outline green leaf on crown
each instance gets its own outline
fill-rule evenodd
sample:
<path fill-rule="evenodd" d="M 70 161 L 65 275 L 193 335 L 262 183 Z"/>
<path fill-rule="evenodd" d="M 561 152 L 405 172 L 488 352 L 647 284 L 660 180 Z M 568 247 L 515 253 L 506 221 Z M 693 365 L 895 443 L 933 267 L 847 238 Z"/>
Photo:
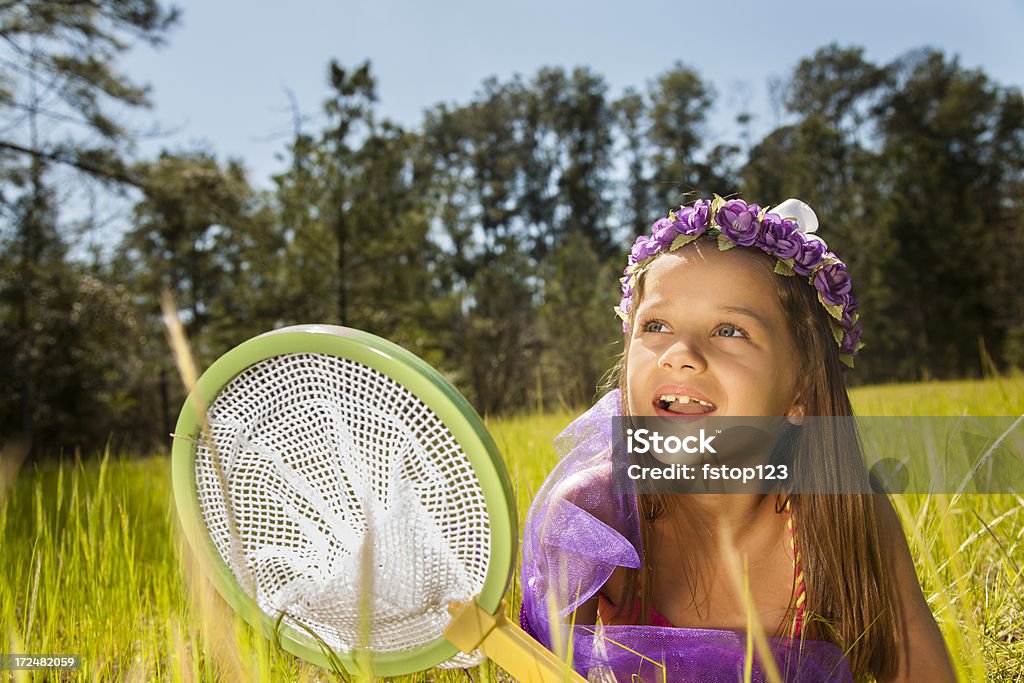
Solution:
<path fill-rule="evenodd" d="M 675 250 L 695 240 L 700 236 L 696 235 L 684 235 L 680 234 L 674 239 L 669 248 L 669 252 Z"/>
<path fill-rule="evenodd" d="M 795 274 L 792 264 L 792 259 L 777 259 L 774 269 L 775 273 L 786 276 L 791 276 Z"/>
<path fill-rule="evenodd" d="M 717 194 L 714 194 L 709 211 L 709 221 L 713 222 L 716 215 L 726 202 L 726 200 Z"/>
<path fill-rule="evenodd" d="M 840 354 L 839 358 L 843 364 L 847 366 L 852 369 L 854 368 L 854 360 L 852 355 L 846 354 Z"/>
<path fill-rule="evenodd" d="M 717 241 L 718 247 L 720 251 L 726 251 L 733 248 L 735 244 L 725 236 L 720 233 L 717 236 Z"/>
<path fill-rule="evenodd" d="M 620 306 L 616 305 L 613 309 L 615 313 L 620 319 L 625 320 L 628 318 L 627 314 L 622 310 Z"/>
<path fill-rule="evenodd" d="M 837 344 L 841 344 L 844 332 L 840 326 L 831 320 L 829 322 L 829 326 L 835 341 Z"/>
<path fill-rule="evenodd" d="M 837 257 L 832 255 L 825 255 L 822 259 L 818 266 L 815 268 L 815 272 L 819 269 L 827 265 L 832 264 L 839 264 L 843 262 Z"/>
<path fill-rule="evenodd" d="M 833 305 L 826 302 L 823 297 L 822 293 L 818 290 L 817 295 L 819 301 L 834 319 L 838 320 L 842 320 L 842 305 L 840 304 Z"/>

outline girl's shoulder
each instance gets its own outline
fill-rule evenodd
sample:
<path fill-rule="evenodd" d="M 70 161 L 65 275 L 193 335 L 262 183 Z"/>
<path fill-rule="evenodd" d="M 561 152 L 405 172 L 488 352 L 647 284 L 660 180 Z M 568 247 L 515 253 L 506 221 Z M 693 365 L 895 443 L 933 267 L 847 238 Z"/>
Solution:
<path fill-rule="evenodd" d="M 896 632 L 899 651 L 899 671 L 893 680 L 920 680 L 955 681 L 952 664 L 941 633 L 932 614 L 917 577 L 912 553 L 900 519 L 888 495 L 881 494 L 873 496 L 878 530 L 879 547 L 886 570 L 885 577 L 890 584 L 891 594 L 896 602 L 897 626 Z"/>
<path fill-rule="evenodd" d="M 880 547 L 884 551 L 888 548 L 892 548 L 892 542 L 900 540 L 906 545 L 906 538 L 902 524 L 889 496 L 884 493 L 877 493 L 872 495 L 875 517 L 877 522 Z"/>

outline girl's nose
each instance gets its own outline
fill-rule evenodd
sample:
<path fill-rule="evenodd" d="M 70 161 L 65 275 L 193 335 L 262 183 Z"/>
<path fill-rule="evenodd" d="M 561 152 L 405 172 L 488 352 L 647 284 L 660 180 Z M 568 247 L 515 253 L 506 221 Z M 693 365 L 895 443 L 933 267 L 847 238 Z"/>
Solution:
<path fill-rule="evenodd" d="M 707 368 L 706 361 L 701 353 L 691 345 L 681 340 L 677 340 L 665 349 L 659 360 L 659 366 L 664 369 L 679 370 L 687 367 L 697 372 L 702 372 Z"/>

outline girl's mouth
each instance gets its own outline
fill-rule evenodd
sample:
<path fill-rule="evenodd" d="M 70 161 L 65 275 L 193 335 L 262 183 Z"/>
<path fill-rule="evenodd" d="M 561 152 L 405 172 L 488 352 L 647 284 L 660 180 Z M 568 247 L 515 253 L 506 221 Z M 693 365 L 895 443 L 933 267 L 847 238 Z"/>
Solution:
<path fill-rule="evenodd" d="M 715 411 L 717 407 L 713 403 L 684 394 L 660 394 L 654 401 L 655 413 L 661 416 L 683 416 L 706 415 Z"/>

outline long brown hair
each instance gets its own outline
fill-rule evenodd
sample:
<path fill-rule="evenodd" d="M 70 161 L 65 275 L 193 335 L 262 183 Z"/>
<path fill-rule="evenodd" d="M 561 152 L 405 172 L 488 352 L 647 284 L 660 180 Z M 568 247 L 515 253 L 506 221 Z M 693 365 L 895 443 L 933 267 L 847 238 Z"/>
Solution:
<path fill-rule="evenodd" d="M 880 548 L 878 526 L 872 493 L 802 493 L 788 495 L 801 551 L 806 589 L 805 636 L 835 643 L 843 650 L 855 678 L 891 676 L 898 668 L 895 601 Z M 793 335 L 796 348 L 806 351 L 798 385 L 807 416 L 853 416 L 853 412 L 845 384 L 843 366 L 828 324 L 828 315 L 816 299 L 816 291 L 802 277 L 774 275 L 775 258 L 757 249 L 749 249 L 769 275 Z M 812 420 L 813 428 L 790 428 L 785 437 L 796 491 L 869 491 L 869 478 L 852 420 Z M 646 556 L 639 570 L 627 570 L 622 607 L 640 603 L 640 618 L 646 620 L 653 603 L 653 571 Z M 653 523 L 664 514 L 670 501 L 664 494 L 637 493 L 641 532 L 645 548 L 652 535 Z M 627 361 L 631 336 L 627 333 L 623 356 L 609 377 L 621 390 L 623 415 L 628 413 Z M 629 324 L 631 330 L 636 323 L 635 314 L 644 295 L 644 272 L 636 275 Z M 682 248 L 698 248 L 701 241 L 715 248 L 705 237 Z M 693 592 L 695 577 L 686 576 Z"/>

